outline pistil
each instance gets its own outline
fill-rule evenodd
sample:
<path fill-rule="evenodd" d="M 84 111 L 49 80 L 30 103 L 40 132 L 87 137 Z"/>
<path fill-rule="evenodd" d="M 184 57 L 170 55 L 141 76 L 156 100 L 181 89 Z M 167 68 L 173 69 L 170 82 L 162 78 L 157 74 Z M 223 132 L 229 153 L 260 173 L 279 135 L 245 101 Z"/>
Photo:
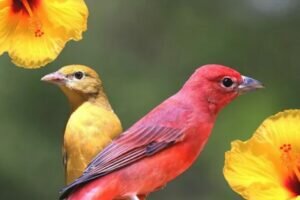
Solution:
<path fill-rule="evenodd" d="M 282 144 L 284 145 L 280 146 L 280 151 L 281 149 L 282 153 L 281 157 L 284 164 L 287 168 L 290 173 L 294 176 L 296 176 L 297 179 L 300 183 L 300 155 L 293 151 L 291 144 Z"/>
<path fill-rule="evenodd" d="M 44 32 L 42 30 L 42 24 L 40 20 L 35 16 L 29 3 L 28 0 L 21 0 L 21 1 L 23 5 L 30 17 L 32 21 L 33 22 L 31 22 L 34 28 L 32 29 L 34 29 L 34 33 L 35 37 L 40 37 L 44 35 Z"/>

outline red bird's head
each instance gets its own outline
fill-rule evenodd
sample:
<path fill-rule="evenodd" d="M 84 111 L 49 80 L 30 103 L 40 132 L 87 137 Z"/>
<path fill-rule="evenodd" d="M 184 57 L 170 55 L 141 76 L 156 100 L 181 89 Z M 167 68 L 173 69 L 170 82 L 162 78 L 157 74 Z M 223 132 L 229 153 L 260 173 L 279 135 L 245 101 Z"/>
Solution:
<path fill-rule="evenodd" d="M 220 65 L 214 64 L 209 64 L 198 68 L 186 83 L 183 88 L 183 90 L 187 91 L 203 101 L 208 103 L 211 110 L 216 113 L 222 108 L 229 103 L 239 95 L 256 89 L 263 88 L 263 85 L 258 81 L 254 79 L 249 77 L 243 76 L 238 72 L 228 67 Z"/>

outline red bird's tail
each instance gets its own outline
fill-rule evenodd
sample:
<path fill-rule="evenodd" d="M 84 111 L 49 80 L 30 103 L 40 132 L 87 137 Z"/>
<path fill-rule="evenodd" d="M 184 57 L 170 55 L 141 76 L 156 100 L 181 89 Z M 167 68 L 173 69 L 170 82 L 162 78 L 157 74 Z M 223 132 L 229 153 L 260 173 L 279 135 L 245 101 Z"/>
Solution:
<path fill-rule="evenodd" d="M 67 197 L 65 198 L 68 200 L 112 200 L 114 197 L 115 193 L 115 189 L 108 186 L 110 185 L 108 184 L 103 183 L 103 181 L 91 181 L 93 182 L 89 183 L 85 186 L 86 188 L 86 190 L 73 190 L 69 192 L 73 192 Z"/>

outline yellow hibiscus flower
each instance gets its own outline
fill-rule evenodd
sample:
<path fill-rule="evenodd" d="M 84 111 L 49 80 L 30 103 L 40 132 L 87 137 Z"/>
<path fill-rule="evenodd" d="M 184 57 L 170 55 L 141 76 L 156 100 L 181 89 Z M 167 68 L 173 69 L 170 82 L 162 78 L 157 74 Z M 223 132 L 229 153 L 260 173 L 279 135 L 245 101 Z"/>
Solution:
<path fill-rule="evenodd" d="M 82 37 L 82 32 L 86 30 L 87 26 L 88 9 L 83 0 L 0 0 L 0 56 L 6 51 L 16 65 L 28 68 L 36 68 L 47 64 L 55 59 L 64 47 L 68 40 L 74 40 L 79 41 Z"/>
<path fill-rule="evenodd" d="M 230 151 L 226 152 L 225 157 L 224 176 L 233 190 L 241 195 L 246 199 L 253 200 L 300 200 L 300 110 L 288 110 L 279 113 L 265 120 L 255 133 L 252 138 L 245 142 L 239 141 L 232 142 L 232 147 Z"/>

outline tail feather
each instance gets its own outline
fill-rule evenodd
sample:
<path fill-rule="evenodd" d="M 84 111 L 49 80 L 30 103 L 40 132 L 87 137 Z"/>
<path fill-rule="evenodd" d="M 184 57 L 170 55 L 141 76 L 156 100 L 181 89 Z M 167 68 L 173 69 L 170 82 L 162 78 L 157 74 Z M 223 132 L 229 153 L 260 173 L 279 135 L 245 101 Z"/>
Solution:
<path fill-rule="evenodd" d="M 73 183 L 65 187 L 59 192 L 60 194 L 59 200 L 62 200 L 67 199 L 68 196 L 78 187 L 77 184 L 76 185 L 74 181 Z"/>
<path fill-rule="evenodd" d="M 91 181 L 99 177 L 92 177 L 85 179 L 81 179 L 81 177 L 80 177 L 73 182 L 65 187 L 59 192 L 60 194 L 59 200 L 62 200 L 67 199 L 70 194 L 74 191 Z"/>

